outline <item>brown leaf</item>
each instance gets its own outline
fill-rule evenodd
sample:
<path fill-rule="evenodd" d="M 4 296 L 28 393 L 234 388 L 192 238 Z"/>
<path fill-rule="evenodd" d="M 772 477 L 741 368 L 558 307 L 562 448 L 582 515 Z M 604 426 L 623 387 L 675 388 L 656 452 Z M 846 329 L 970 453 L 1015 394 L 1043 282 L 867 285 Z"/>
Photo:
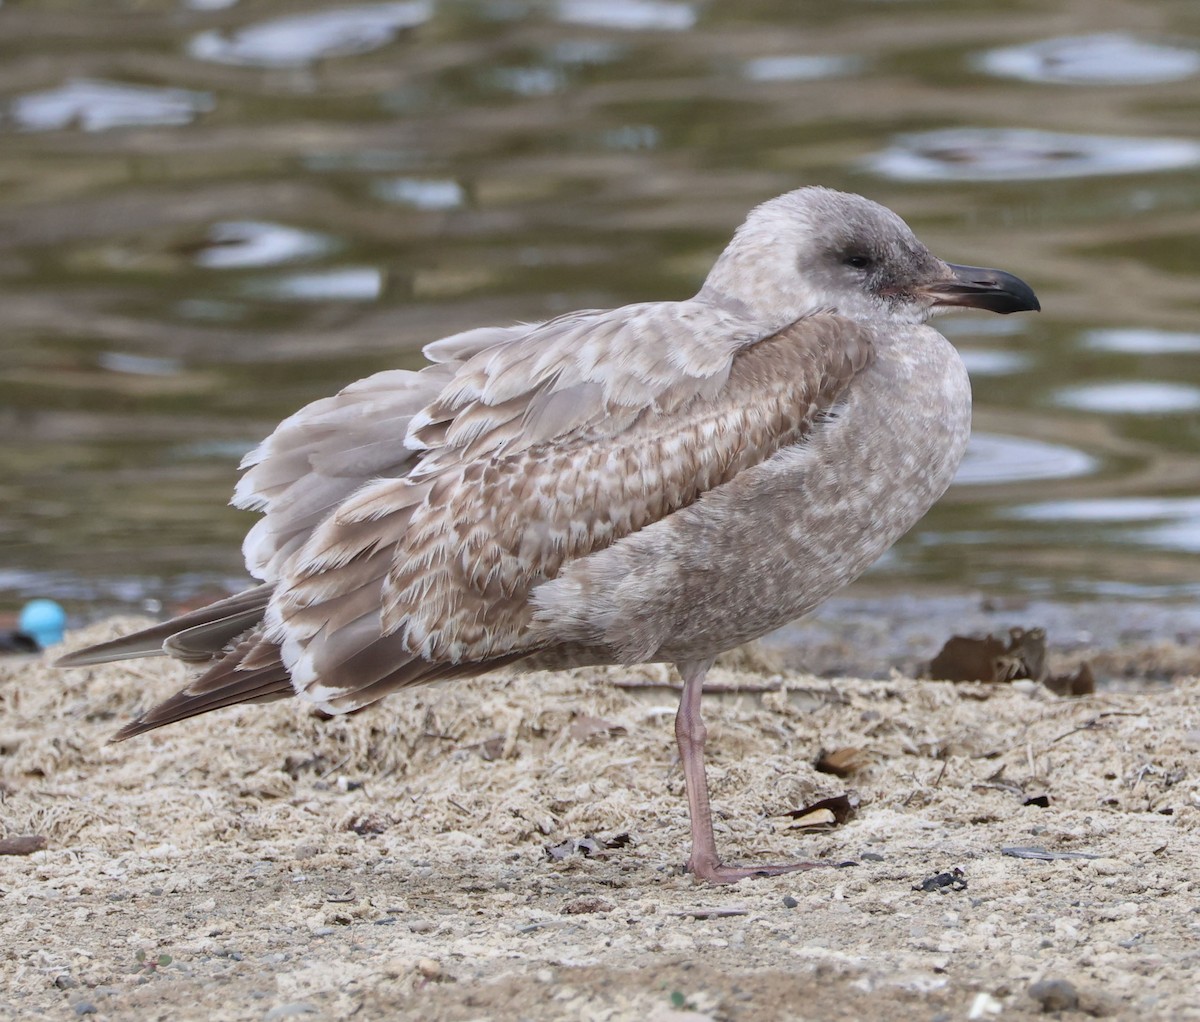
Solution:
<path fill-rule="evenodd" d="M 995 681 L 995 662 L 1005 651 L 1005 644 L 991 635 L 982 638 L 954 635 L 944 645 L 930 663 L 929 675 L 932 679 L 955 682 L 974 681 Z"/>
<path fill-rule="evenodd" d="M 1040 628 L 1027 629 L 1011 628 L 1007 644 L 990 634 L 982 638 L 955 635 L 950 638 L 930 663 L 929 677 L 935 680 L 945 680 L 955 682 L 978 681 L 997 683 L 1026 678 L 1040 681 L 1046 675 L 1045 630 Z"/>
<path fill-rule="evenodd" d="M 796 822 L 791 829 L 829 828 L 843 824 L 853 817 L 859 804 L 859 797 L 852 792 L 843 794 L 820 800 L 802 808 L 790 811 L 784 815 L 793 818 Z"/>
<path fill-rule="evenodd" d="M 1052 676 L 1047 677 L 1044 682 L 1045 686 L 1053 692 L 1061 696 L 1070 697 L 1076 697 L 1094 694 L 1095 690 L 1095 678 L 1089 663 L 1083 663 L 1075 674 Z"/>
<path fill-rule="evenodd" d="M 855 747 L 844 747 L 829 751 L 822 750 L 814 764 L 815 769 L 820 772 L 844 778 L 863 768 L 867 764 L 868 758 L 865 750 Z"/>
<path fill-rule="evenodd" d="M 836 818 L 832 810 L 821 808 L 796 816 L 792 813 L 796 821 L 791 829 L 830 829 L 838 824 Z"/>
<path fill-rule="evenodd" d="M 0 855 L 28 855 L 41 850 L 47 846 L 47 839 L 40 835 L 24 835 L 15 837 L 0 839 Z"/>

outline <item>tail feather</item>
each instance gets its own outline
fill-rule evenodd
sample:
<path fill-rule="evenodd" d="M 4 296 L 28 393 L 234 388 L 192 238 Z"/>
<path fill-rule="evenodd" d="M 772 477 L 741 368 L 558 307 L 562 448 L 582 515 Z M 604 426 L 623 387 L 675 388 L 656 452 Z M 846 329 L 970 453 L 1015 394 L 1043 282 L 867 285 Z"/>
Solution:
<path fill-rule="evenodd" d="M 230 642 L 260 622 L 263 617 L 264 607 L 255 605 L 236 613 L 177 631 L 164 641 L 162 650 L 176 659 L 191 662 L 201 662 L 211 660 L 213 656 L 225 649 Z"/>
<path fill-rule="evenodd" d="M 264 702 L 291 696 L 294 692 L 289 673 L 277 657 L 255 668 L 244 667 L 246 655 L 256 649 L 261 640 L 262 629 L 255 629 L 211 667 L 174 695 L 141 715 L 118 731 L 109 741 L 118 742 L 156 728 L 223 707 L 245 702 Z"/>
<path fill-rule="evenodd" d="M 258 671 L 250 671 L 234 677 L 222 687 L 196 693 L 189 686 L 122 727 L 109 741 L 115 743 L 175 722 L 224 707 L 247 702 L 269 702 L 294 695 L 290 679 L 285 670 L 281 666 Z"/>
<path fill-rule="evenodd" d="M 170 653 L 186 660 L 207 660 L 218 654 L 228 643 L 262 617 L 273 588 L 271 584 L 263 584 L 207 606 L 128 635 L 66 654 L 55 661 L 58 667 L 77 667 Z M 179 653 L 172 644 L 177 636 L 182 636 Z"/>

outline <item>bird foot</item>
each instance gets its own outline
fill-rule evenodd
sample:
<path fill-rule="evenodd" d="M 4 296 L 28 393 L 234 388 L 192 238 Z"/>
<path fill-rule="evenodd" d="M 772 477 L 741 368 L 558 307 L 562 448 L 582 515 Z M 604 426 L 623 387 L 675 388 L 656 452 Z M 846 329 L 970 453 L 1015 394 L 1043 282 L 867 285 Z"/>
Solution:
<path fill-rule="evenodd" d="M 792 872 L 802 871 L 826 865 L 822 863 L 804 862 L 750 866 L 727 865 L 714 859 L 691 857 L 688 862 L 685 868 L 699 880 L 713 884 L 732 884 L 742 880 L 776 876 Z"/>

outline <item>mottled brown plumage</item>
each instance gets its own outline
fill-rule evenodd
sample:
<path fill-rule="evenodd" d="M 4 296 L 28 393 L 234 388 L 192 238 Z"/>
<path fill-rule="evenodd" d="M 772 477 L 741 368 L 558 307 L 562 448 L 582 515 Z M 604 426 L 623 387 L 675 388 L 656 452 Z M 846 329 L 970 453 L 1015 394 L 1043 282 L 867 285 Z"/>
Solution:
<path fill-rule="evenodd" d="M 950 482 L 969 434 L 970 386 L 952 346 L 923 323 L 935 305 L 972 304 L 1002 312 L 1037 307 L 1029 287 L 1007 274 L 945 264 L 933 257 L 894 214 L 857 196 L 803 188 L 753 210 L 694 299 L 574 313 L 542 324 L 468 331 L 427 346 L 428 369 L 379 373 L 294 414 L 245 460 L 234 503 L 264 513 L 243 544 L 247 567 L 263 584 L 175 621 L 62 659 L 67 666 L 159 652 L 213 663 L 194 683 L 118 732 L 117 740 L 224 705 L 298 695 L 334 713 L 354 710 L 411 684 L 477 674 L 507 663 L 529 667 L 669 661 L 679 665 L 686 684 L 677 727 L 693 819 L 692 870 L 716 883 L 792 867 L 728 868 L 715 856 L 704 776 L 699 687 L 713 656 L 809 610 L 866 568 L 924 513 Z"/>

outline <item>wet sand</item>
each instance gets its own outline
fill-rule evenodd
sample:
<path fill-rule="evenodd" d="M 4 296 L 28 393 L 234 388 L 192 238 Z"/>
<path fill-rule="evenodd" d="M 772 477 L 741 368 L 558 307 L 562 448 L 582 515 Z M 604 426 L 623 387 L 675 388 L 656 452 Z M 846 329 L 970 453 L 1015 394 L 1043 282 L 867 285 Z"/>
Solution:
<path fill-rule="evenodd" d="M 292 703 L 228 710 L 115 747 L 104 742 L 124 719 L 182 683 L 183 667 L 153 660 L 59 673 L 35 657 L 0 661 L 0 836 L 42 835 L 44 851 L 0 858 L 0 1015 L 25 1018 L 172 1019 L 395 1018 L 441 1020 L 498 1019 L 851 1019 L 1200 1018 L 1191 978 L 1200 962 L 1200 919 L 1195 912 L 1200 822 L 1200 686 L 1189 648 L 1176 643 L 1167 682 L 1105 686 L 1096 696 L 1062 700 L 1034 683 L 953 685 L 898 676 L 862 681 L 774 671 L 769 657 L 736 655 L 712 677 L 727 692 L 706 698 L 718 836 L 731 860 L 807 858 L 830 867 L 713 890 L 682 874 L 688 819 L 672 738 L 673 678 L 659 667 L 494 677 L 398 694 L 373 711 L 327 721 Z M 846 791 L 859 799 L 854 817 L 827 831 L 796 830 L 786 812 Z M 818 751 L 857 748 L 858 769 L 844 779 L 815 770 Z M 1106 651 L 1112 677 L 1149 654 L 1130 646 Z M 102 640 L 122 625 L 110 621 L 69 637 L 71 644 Z M 592 836 L 590 856 L 545 850 Z M 1004 849 L 1038 849 L 1051 858 L 1017 858 Z"/>

